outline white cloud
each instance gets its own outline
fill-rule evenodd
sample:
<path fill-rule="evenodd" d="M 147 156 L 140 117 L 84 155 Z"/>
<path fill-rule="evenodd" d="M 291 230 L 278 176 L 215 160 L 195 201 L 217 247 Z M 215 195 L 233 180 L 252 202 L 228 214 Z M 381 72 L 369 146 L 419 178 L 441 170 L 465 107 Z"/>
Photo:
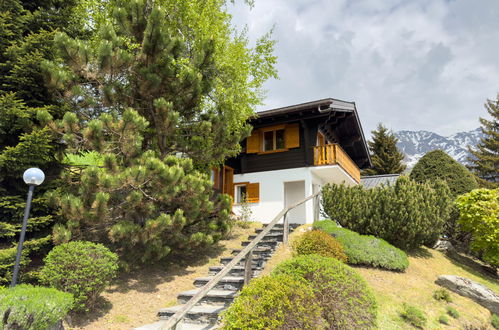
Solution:
<path fill-rule="evenodd" d="M 250 38 L 254 40 L 275 25 L 276 50 L 280 79 L 266 83 L 268 95 L 264 109 L 294 104 L 329 97 L 356 101 L 366 134 L 380 121 L 395 130 L 411 130 L 426 129 L 445 135 L 478 127 L 478 116 L 485 116 L 483 105 L 486 98 L 493 98 L 499 89 L 499 2 L 495 0 L 470 1 L 466 0 L 369 0 L 359 1 L 337 0 L 257 0 L 253 11 L 240 3 L 230 9 L 234 16 L 233 22 L 240 27 L 247 25 Z"/>

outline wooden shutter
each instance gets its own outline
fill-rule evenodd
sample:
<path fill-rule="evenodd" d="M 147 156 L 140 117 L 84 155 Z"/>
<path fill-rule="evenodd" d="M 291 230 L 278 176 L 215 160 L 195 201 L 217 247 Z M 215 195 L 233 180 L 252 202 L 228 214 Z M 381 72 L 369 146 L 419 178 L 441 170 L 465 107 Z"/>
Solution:
<path fill-rule="evenodd" d="M 215 189 L 220 189 L 220 169 L 218 168 L 214 168 L 212 169 L 213 173 L 214 179 L 213 185 Z"/>
<path fill-rule="evenodd" d="M 300 147 L 299 125 L 298 123 L 297 123 L 293 124 L 290 124 L 286 125 L 285 132 L 285 142 L 286 148 L 296 148 Z"/>
<path fill-rule="evenodd" d="M 224 174 L 223 193 L 225 193 L 232 197 L 232 201 L 234 198 L 234 188 L 233 175 L 234 171 L 231 167 L 225 166 L 224 167 Z"/>
<path fill-rule="evenodd" d="M 247 191 L 247 199 L 248 203 L 255 203 L 259 202 L 259 183 L 248 183 L 246 187 Z"/>
<path fill-rule="evenodd" d="M 252 131 L 251 135 L 247 138 L 246 147 L 246 153 L 256 153 L 260 152 L 260 138 L 259 129 L 258 131 L 257 129 Z"/>

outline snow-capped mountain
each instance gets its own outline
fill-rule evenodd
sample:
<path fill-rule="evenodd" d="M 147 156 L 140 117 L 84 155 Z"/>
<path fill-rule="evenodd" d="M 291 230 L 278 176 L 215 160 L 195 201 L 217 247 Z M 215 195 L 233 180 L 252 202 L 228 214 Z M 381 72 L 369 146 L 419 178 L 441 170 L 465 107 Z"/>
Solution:
<path fill-rule="evenodd" d="M 461 132 L 445 137 L 429 131 L 399 131 L 395 133 L 396 137 L 400 140 L 397 144 L 398 148 L 405 154 L 405 161 L 409 168 L 412 168 L 421 157 L 428 152 L 436 149 L 440 149 L 444 151 L 460 163 L 464 164 L 468 163 L 467 158 L 470 155 L 467 148 L 468 145 L 475 146 L 480 142 L 480 138 L 484 136 L 479 127 L 477 129 L 466 132 Z"/>

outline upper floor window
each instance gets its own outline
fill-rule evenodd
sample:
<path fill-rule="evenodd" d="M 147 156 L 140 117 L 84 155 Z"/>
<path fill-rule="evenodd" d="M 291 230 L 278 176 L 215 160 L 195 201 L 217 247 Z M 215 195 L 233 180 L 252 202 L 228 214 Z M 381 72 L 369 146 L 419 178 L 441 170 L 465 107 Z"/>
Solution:
<path fill-rule="evenodd" d="M 285 130 L 283 129 L 278 129 L 276 130 L 264 131 L 263 134 L 263 151 L 269 151 L 276 150 L 285 149 Z"/>

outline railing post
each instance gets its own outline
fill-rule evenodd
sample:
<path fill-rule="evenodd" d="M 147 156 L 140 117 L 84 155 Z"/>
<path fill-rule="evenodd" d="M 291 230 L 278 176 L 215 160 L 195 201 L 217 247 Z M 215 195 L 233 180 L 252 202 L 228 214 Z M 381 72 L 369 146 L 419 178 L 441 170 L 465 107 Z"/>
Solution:
<path fill-rule="evenodd" d="M 288 212 L 287 211 L 284 215 L 283 228 L 283 243 L 287 245 L 288 244 L 289 226 L 288 216 Z"/>
<path fill-rule="evenodd" d="M 319 219 L 319 206 L 320 208 L 319 197 L 321 195 L 318 195 L 314 197 L 314 223 L 318 221 Z"/>
<path fill-rule="evenodd" d="M 244 286 L 248 285 L 251 279 L 253 274 L 252 269 L 252 259 L 253 249 L 251 249 L 246 256 L 246 258 L 244 268 Z"/>

